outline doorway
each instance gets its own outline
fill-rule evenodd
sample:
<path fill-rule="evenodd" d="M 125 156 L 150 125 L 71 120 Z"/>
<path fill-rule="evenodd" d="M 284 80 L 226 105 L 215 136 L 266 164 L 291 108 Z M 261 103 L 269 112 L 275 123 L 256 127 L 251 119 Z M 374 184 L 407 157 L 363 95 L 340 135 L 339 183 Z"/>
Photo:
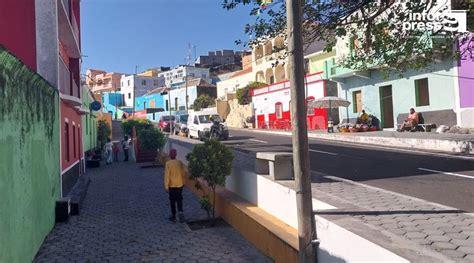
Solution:
<path fill-rule="evenodd" d="M 392 88 L 391 84 L 387 86 L 383 86 L 379 88 L 381 108 L 381 123 L 383 128 L 394 128 L 393 104 Z"/>

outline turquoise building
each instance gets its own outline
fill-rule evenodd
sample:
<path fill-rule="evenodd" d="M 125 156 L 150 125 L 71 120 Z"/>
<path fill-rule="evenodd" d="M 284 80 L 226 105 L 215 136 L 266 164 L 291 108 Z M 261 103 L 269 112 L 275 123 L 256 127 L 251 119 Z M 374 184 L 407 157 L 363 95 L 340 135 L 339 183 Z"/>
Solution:
<path fill-rule="evenodd" d="M 455 92 L 457 80 L 456 66 L 454 61 L 446 61 L 435 64 L 423 70 L 417 71 L 407 71 L 402 78 L 396 73 L 385 79 L 380 71 L 375 68 L 365 71 L 356 71 L 340 67 L 336 63 L 334 58 L 325 61 L 325 65 L 328 79 L 337 82 L 339 87 L 339 96 L 348 100 L 352 104 L 346 109 L 340 108 L 340 119 L 354 123 L 363 109 L 369 114 L 377 116 L 381 121 L 382 127 L 386 129 L 393 129 L 404 120 L 410 108 L 414 108 L 417 112 L 422 112 L 426 122 L 433 123 L 439 125 L 443 124 L 449 126 L 456 125 L 456 96 Z"/>

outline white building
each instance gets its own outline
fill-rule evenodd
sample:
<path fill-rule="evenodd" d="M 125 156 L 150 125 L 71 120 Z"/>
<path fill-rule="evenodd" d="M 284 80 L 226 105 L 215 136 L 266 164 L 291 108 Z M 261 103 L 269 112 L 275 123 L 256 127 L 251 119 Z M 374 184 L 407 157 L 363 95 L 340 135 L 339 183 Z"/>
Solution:
<path fill-rule="evenodd" d="M 185 82 L 186 77 L 187 75 L 188 80 L 192 79 L 199 78 L 206 80 L 207 82 L 211 82 L 210 76 L 210 72 L 208 68 L 201 68 L 192 66 L 184 65 L 180 65 L 168 71 L 161 73 L 157 76 L 164 77 L 166 86 L 171 87 L 172 85 L 176 85 Z"/>
<path fill-rule="evenodd" d="M 151 76 L 129 75 L 122 75 L 121 80 L 120 87 L 120 92 L 124 98 L 125 106 L 133 107 L 133 100 L 134 96 L 139 97 L 145 95 L 149 91 L 159 87 L 163 87 L 165 85 L 165 81 L 163 77 L 157 76 Z"/>

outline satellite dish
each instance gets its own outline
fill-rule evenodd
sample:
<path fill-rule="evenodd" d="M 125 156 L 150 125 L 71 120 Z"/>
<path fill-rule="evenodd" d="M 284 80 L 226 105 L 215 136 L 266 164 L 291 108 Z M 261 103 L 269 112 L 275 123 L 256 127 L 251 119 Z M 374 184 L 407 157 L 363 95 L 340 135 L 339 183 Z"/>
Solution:
<path fill-rule="evenodd" d="M 90 108 L 95 111 L 99 111 L 100 110 L 102 106 L 100 102 L 96 101 L 94 101 L 90 104 Z"/>

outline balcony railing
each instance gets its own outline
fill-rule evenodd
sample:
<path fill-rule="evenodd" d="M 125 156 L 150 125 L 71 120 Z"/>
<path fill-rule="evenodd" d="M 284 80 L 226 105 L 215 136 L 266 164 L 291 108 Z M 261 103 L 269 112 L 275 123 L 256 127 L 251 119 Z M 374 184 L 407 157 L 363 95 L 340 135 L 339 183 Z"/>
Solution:
<path fill-rule="evenodd" d="M 62 94 L 70 96 L 77 98 L 80 98 L 80 94 L 78 86 L 76 82 L 73 77 L 72 73 L 69 70 L 64 61 L 60 58 L 59 67 L 59 89 Z"/>
<path fill-rule="evenodd" d="M 61 0 L 58 4 L 58 19 L 59 39 L 70 57 L 76 58 L 80 58 L 80 50 L 79 46 L 80 36 L 79 27 L 75 16 L 71 9 L 70 0 Z"/>
<path fill-rule="evenodd" d="M 71 90 L 71 74 L 63 60 L 60 57 L 59 62 L 59 89 L 62 94 L 68 95 L 72 95 Z"/>

